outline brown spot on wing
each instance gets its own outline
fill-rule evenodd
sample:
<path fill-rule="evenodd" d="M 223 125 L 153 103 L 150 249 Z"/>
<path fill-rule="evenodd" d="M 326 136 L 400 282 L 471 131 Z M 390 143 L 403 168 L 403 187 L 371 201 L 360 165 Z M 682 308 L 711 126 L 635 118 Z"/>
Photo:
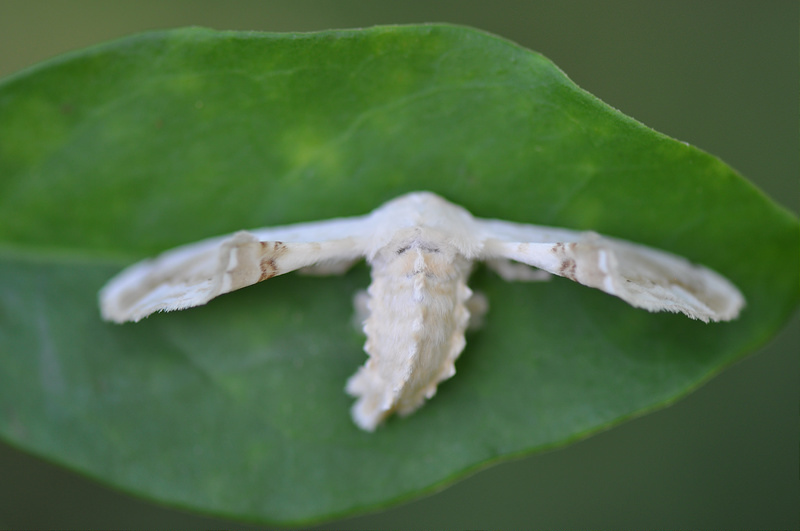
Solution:
<path fill-rule="evenodd" d="M 288 251 L 288 247 L 282 241 L 261 241 L 262 255 L 264 255 L 260 263 L 261 274 L 259 278 L 259 282 L 269 279 L 279 274 L 279 269 L 276 260 Z"/>
<path fill-rule="evenodd" d="M 576 274 L 577 265 L 574 259 L 568 255 L 574 250 L 576 244 L 573 242 L 567 243 L 559 242 L 554 244 L 551 250 L 561 261 L 561 264 L 557 272 L 558 275 L 577 281 Z"/>
<path fill-rule="evenodd" d="M 576 273 L 576 262 L 572 259 L 567 259 L 562 262 L 558 272 L 559 275 L 570 279 L 577 282 Z"/>
<path fill-rule="evenodd" d="M 275 263 L 273 259 L 268 259 L 266 260 L 262 260 L 261 264 L 261 274 L 259 278 L 259 282 L 269 279 L 277 275 L 277 268 Z"/>
<path fill-rule="evenodd" d="M 551 249 L 551 252 L 555 253 L 562 257 L 566 255 L 567 251 L 573 251 L 577 243 L 573 242 L 566 243 L 564 242 L 555 243 Z"/>

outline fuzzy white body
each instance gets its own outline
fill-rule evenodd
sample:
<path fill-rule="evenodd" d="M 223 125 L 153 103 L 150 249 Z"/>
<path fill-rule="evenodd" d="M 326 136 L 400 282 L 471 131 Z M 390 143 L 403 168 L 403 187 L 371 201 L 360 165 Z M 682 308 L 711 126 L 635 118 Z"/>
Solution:
<path fill-rule="evenodd" d="M 371 431 L 386 417 L 394 411 L 404 415 L 414 411 L 435 394 L 439 382 L 455 374 L 455 361 L 465 347 L 465 333 L 470 317 L 466 304 L 472 294 L 466 283 L 472 264 L 451 247 L 424 240 L 424 230 L 419 229 L 397 245 L 382 249 L 372 259 L 372 282 L 369 287 L 367 307 L 369 314 L 364 325 L 367 341 L 364 347 L 370 358 L 348 382 L 346 389 L 350 394 L 359 398 L 353 408 L 353 418 L 360 427 Z"/>
<path fill-rule="evenodd" d="M 592 233 L 475 218 L 468 211 L 429 192 L 417 192 L 398 197 L 365 216 L 255 230 L 207 240 L 168 251 L 155 259 L 134 264 L 110 281 L 100 292 L 100 310 L 105 319 L 118 322 L 136 321 L 156 311 L 168 311 L 202 305 L 219 295 L 299 268 L 317 274 L 340 274 L 362 257 L 372 266 L 372 281 L 367 294 L 365 327 L 368 361 L 347 383 L 347 392 L 358 398 L 351 412 L 358 427 L 372 431 L 391 413 L 410 414 L 435 394 L 438 383 L 456 373 L 454 363 L 465 347 L 464 333 L 470 321 L 468 277 L 475 261 L 484 261 L 505 280 L 541 280 L 553 273 L 619 297 L 632 305 L 652 311 L 680 312 L 705 322 L 735 319 L 745 302 L 741 293 L 723 276 L 669 253 Z"/>

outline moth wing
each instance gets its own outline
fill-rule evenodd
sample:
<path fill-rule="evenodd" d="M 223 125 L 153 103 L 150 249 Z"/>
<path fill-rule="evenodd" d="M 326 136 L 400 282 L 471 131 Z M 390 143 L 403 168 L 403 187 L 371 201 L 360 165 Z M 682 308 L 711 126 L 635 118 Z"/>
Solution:
<path fill-rule="evenodd" d="M 311 267 L 330 273 L 343 273 L 346 268 L 364 255 L 367 238 L 362 218 L 346 218 L 329 221 L 237 232 L 232 235 L 210 239 L 169 250 L 155 258 L 136 263 L 124 270 L 105 285 L 99 293 L 101 313 L 104 319 L 117 322 L 137 321 L 155 312 L 177 310 L 202 305 L 218 296 L 297 269 Z"/>
<path fill-rule="evenodd" d="M 633 306 L 652 311 L 666 311 L 683 313 L 692 318 L 704 321 L 726 321 L 736 318 L 745 303 L 743 295 L 731 282 L 711 269 L 692 263 L 681 257 L 642 245 L 591 233 L 489 220 L 479 220 L 486 239 L 482 259 L 504 258 L 524 263 L 619 297 Z"/>

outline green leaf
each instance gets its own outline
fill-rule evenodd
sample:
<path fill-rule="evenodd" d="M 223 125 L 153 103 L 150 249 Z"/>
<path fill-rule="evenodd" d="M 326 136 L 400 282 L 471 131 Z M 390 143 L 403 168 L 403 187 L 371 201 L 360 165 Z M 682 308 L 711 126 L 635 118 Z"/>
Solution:
<path fill-rule="evenodd" d="M 194 510 L 261 522 L 303 522 L 378 507 L 433 489 L 492 461 L 561 445 L 673 401 L 770 338 L 798 305 L 798 221 L 716 158 L 650 130 L 579 89 L 545 58 L 496 37 L 466 28 L 432 25 L 302 34 L 241 33 L 188 29 L 139 35 L 65 56 L 5 80 L 0 89 L 0 436 L 12 444 L 140 496 Z M 119 327 L 99 320 L 96 291 L 124 265 L 176 245 L 235 230 L 365 213 L 405 191 L 431 189 L 479 216 L 596 231 L 669 250 L 716 269 L 742 288 L 749 304 L 737 322 L 706 325 L 677 315 L 645 313 L 603 293 L 558 278 L 545 284 L 509 284 L 479 268 L 470 285 L 488 296 L 491 307 L 484 328 L 469 336 L 454 378 L 441 385 L 435 398 L 412 416 L 392 419 L 372 435 L 358 430 L 350 420 L 344 382 L 365 359 L 362 336 L 352 324 L 351 296 L 370 282 L 365 265 L 341 277 L 284 276 L 220 298 L 205 306 Z"/>

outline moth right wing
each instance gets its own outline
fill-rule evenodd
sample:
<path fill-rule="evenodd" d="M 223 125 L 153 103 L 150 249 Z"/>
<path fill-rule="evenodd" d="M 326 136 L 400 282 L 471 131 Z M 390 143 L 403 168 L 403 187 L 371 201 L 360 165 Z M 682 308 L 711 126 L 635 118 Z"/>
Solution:
<path fill-rule="evenodd" d="M 326 273 L 341 273 L 364 255 L 368 239 L 368 229 L 364 224 L 365 216 L 238 232 L 232 235 L 210 239 L 169 250 L 156 257 L 132 265 L 110 280 L 101 290 L 99 296 L 101 313 L 104 319 L 116 322 L 137 321 L 155 312 L 177 310 L 202 305 L 218 296 L 294 270 L 311 267 Z"/>
<path fill-rule="evenodd" d="M 737 317 L 745 302 L 741 292 L 726 278 L 712 270 L 670 253 L 642 245 L 599 235 L 595 233 L 519 224 L 495 220 L 476 220 L 484 234 L 483 260 L 502 258 L 524 263 L 619 297 L 633 306 L 652 311 L 681 312 L 692 318 L 706 321 L 727 321 Z"/>

